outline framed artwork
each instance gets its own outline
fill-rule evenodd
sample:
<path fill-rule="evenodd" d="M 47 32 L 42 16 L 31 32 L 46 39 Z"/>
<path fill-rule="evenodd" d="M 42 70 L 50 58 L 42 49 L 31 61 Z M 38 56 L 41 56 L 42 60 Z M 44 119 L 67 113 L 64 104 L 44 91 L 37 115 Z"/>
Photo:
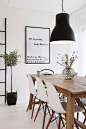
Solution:
<path fill-rule="evenodd" d="M 50 28 L 33 27 L 27 26 L 26 26 L 25 29 L 25 63 L 28 64 L 49 64 L 50 62 L 50 45 L 49 41 L 50 39 Z"/>

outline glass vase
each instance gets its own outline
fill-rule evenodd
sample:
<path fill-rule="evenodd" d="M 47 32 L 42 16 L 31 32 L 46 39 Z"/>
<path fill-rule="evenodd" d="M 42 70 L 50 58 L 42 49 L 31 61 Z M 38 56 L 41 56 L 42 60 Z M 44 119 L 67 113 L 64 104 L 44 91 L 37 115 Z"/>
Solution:
<path fill-rule="evenodd" d="M 65 68 L 62 72 L 63 77 L 67 80 L 69 80 L 73 79 L 73 78 L 75 74 L 74 70 L 70 67 L 69 68 Z"/>

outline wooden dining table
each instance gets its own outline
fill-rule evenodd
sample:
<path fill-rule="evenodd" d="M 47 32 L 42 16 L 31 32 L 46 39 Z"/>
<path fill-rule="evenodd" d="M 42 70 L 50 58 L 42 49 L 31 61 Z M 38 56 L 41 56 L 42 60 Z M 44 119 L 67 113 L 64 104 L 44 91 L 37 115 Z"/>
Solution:
<path fill-rule="evenodd" d="M 47 75 L 43 75 L 37 76 L 37 74 L 30 74 L 35 84 L 36 79 L 35 81 L 35 77 L 39 77 L 43 82 L 46 81 L 47 81 L 53 84 L 57 91 L 61 93 L 62 93 L 67 96 L 67 107 L 66 122 L 66 129 L 74 129 L 74 107 L 75 99 L 79 98 L 83 98 L 86 97 L 86 78 L 84 77 L 76 76 L 71 80 L 65 80 L 61 74 Z M 31 103 L 33 96 L 30 92 L 29 105 L 28 109 L 31 109 L 30 101 Z"/>

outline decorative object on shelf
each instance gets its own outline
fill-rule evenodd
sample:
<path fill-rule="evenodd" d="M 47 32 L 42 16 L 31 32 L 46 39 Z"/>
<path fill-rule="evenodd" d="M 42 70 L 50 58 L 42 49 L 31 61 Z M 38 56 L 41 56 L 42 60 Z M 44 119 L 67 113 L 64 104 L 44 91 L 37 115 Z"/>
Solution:
<path fill-rule="evenodd" d="M 63 8 L 63 0 L 62 1 L 62 13 L 56 15 L 56 25 L 53 30 L 51 34 L 50 42 L 54 44 L 66 44 L 75 42 L 75 38 L 74 33 L 72 29 L 69 24 L 69 14 L 65 13 L 64 9 Z"/>
<path fill-rule="evenodd" d="M 17 92 L 12 92 L 12 66 L 13 66 L 17 65 L 18 61 L 20 64 L 19 59 L 21 56 L 22 55 L 18 54 L 18 50 L 16 48 L 15 50 L 11 52 L 8 54 L 5 52 L 3 52 L 5 53 L 0 55 L 2 56 L 4 60 L 5 66 L 10 66 L 11 70 L 11 92 L 8 93 L 7 91 L 7 104 L 10 105 L 16 105 L 17 97 Z"/>
<path fill-rule="evenodd" d="M 72 55 L 73 56 L 69 58 L 68 55 L 69 54 L 61 55 L 62 57 L 61 60 L 61 64 L 58 60 L 57 63 L 64 67 L 64 69 L 62 73 L 63 77 L 68 80 L 73 79 L 73 78 L 76 74 L 72 68 L 72 66 L 77 59 L 78 59 L 77 54 L 76 55 L 74 50 Z M 59 60 L 58 56 L 57 59 Z M 78 53 L 78 52 L 79 51 L 75 52 Z M 59 55 L 60 57 L 60 54 L 58 54 Z"/>
<path fill-rule="evenodd" d="M 49 64 L 50 62 L 50 42 L 49 44 L 50 36 L 50 29 L 48 28 L 34 27 L 26 26 L 25 29 L 25 63 L 28 64 Z"/>

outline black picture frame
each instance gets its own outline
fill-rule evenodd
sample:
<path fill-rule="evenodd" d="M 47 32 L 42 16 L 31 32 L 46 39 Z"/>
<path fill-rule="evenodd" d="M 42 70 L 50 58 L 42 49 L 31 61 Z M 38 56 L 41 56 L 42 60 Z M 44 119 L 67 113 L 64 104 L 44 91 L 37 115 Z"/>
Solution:
<path fill-rule="evenodd" d="M 28 64 L 46 64 L 50 64 L 50 28 L 36 27 L 29 26 L 25 26 L 25 63 Z M 48 63 L 47 61 L 45 62 L 41 62 L 41 63 L 39 62 L 41 61 L 37 62 L 35 60 L 35 63 L 33 63 L 34 61 L 30 62 L 31 61 L 27 61 L 27 55 L 28 57 L 27 52 L 27 42 L 28 44 L 27 39 L 27 28 L 32 28 L 34 30 L 36 28 L 40 30 L 41 29 L 48 30 L 49 32 L 49 36 L 48 41 L 49 39 L 48 46 L 48 52 L 49 50 L 48 57 Z M 30 38 L 29 37 L 29 39 L 30 39 Z M 45 50 L 44 51 L 45 53 Z M 46 59 L 45 58 L 45 60 L 46 60 Z"/>

